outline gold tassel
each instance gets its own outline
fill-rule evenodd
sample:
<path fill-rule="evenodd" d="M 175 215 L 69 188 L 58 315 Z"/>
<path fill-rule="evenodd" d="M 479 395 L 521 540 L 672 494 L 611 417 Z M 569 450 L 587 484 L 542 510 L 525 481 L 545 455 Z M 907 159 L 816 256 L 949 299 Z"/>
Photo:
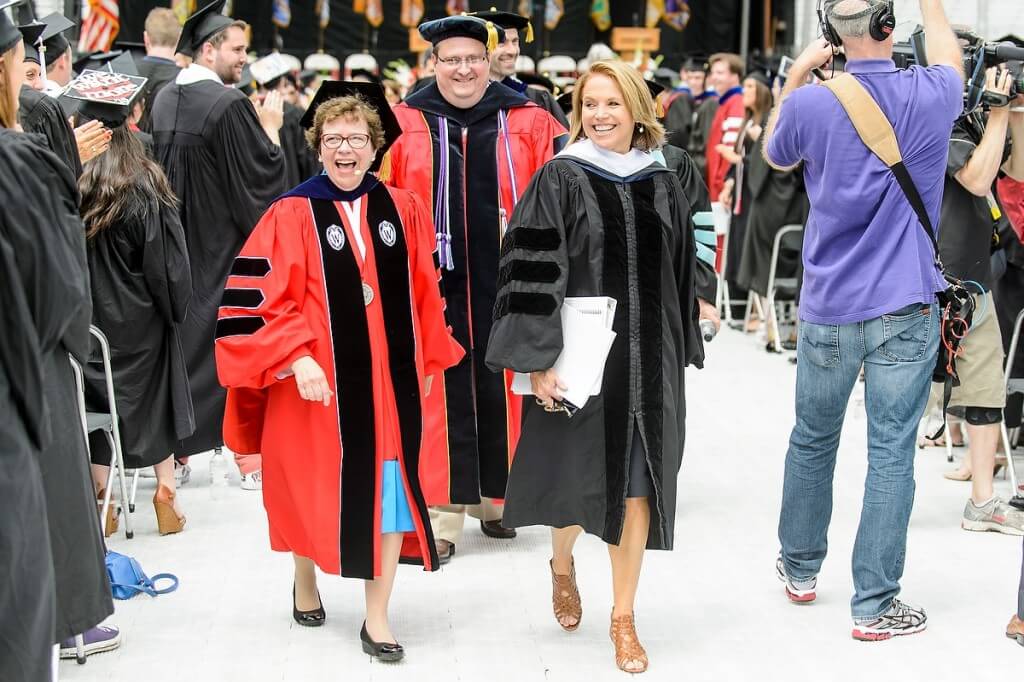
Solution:
<path fill-rule="evenodd" d="M 378 179 L 382 182 L 386 182 L 390 180 L 391 172 L 391 155 L 389 150 L 383 157 L 380 168 L 377 173 Z"/>
<path fill-rule="evenodd" d="M 525 42 L 528 43 L 532 43 L 534 40 L 534 32 L 532 22 L 528 22 L 526 27 Z"/>
<path fill-rule="evenodd" d="M 492 22 L 488 21 L 486 24 L 488 33 L 487 48 L 488 53 L 494 52 L 499 42 L 497 30 Z"/>

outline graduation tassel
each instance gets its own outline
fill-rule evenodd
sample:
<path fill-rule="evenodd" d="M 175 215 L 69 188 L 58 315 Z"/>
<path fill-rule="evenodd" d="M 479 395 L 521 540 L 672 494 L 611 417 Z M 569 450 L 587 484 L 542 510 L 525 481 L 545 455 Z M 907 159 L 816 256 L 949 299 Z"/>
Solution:
<path fill-rule="evenodd" d="M 528 22 L 527 24 L 525 36 L 525 43 L 532 43 L 534 40 L 534 32 L 532 22 Z"/>
<path fill-rule="evenodd" d="M 494 24 L 489 21 L 486 24 L 488 34 L 488 38 L 486 46 L 488 53 L 492 53 L 496 48 L 499 42 L 498 34 Z"/>
<path fill-rule="evenodd" d="M 383 182 L 387 182 L 390 178 L 391 174 L 391 157 L 390 152 L 386 152 L 381 161 L 381 166 L 377 173 L 378 179 Z"/>

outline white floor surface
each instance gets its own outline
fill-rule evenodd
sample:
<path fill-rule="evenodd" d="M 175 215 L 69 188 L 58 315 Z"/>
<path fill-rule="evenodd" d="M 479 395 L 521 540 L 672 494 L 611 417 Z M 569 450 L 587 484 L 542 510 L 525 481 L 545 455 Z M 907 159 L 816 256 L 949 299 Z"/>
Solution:
<path fill-rule="evenodd" d="M 648 681 L 815 680 L 991 681 L 1022 678 L 1024 651 L 1002 635 L 1015 606 L 1022 539 L 961 531 L 958 523 L 970 486 L 941 478 L 948 465 L 942 449 L 918 450 L 916 502 L 910 528 L 903 597 L 928 609 L 928 631 L 885 643 L 860 643 L 850 639 L 850 556 L 859 514 L 865 468 L 866 423 L 859 384 L 851 401 L 839 455 L 829 557 L 819 578 L 819 600 L 809 607 L 789 604 L 774 573 L 783 463 L 792 422 L 795 369 L 784 357 L 765 354 L 755 339 L 726 330 L 712 343 L 705 371 L 687 371 L 688 435 L 680 482 L 675 551 L 647 553 L 637 604 L 638 631 L 651 659 Z M 307 630 L 291 621 L 291 558 L 269 550 L 260 492 L 209 488 L 206 455 L 192 459 L 192 481 L 179 491 L 189 522 L 183 534 L 159 538 L 151 504 L 152 478 L 140 485 L 135 539 L 112 538 L 110 548 L 135 556 L 148 573 L 176 572 L 182 584 L 175 594 L 117 602 L 114 621 L 126 637 L 120 650 L 91 657 L 85 666 L 61 662 L 61 681 L 112 680 L 156 682 L 376 680 L 502 682 L 621 680 L 607 632 L 611 593 L 608 557 L 600 540 L 588 536 L 577 545 L 576 562 L 584 608 L 581 628 L 572 634 L 560 631 L 551 613 L 548 532 L 541 528 L 523 529 L 513 542 L 485 538 L 471 519 L 454 561 L 433 575 L 402 567 L 392 603 L 392 627 L 408 654 L 398 665 L 377 664 L 361 652 L 357 634 L 362 621 L 363 589 L 361 582 L 322 575 L 319 586 L 328 616 L 325 627 Z M 1001 477 L 996 490 L 1005 497 L 1011 489 Z"/>

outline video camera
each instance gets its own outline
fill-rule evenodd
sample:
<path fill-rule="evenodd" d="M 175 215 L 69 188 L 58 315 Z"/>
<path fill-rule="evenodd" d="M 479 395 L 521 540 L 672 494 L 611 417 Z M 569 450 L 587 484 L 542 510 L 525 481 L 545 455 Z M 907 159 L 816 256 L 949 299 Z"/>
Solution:
<path fill-rule="evenodd" d="M 1011 43 L 992 43 L 969 31 L 957 30 L 956 35 L 963 44 L 965 83 L 965 111 L 969 113 L 981 106 L 986 108 L 1004 106 L 1019 94 L 1024 94 L 1024 49 Z M 915 64 L 927 66 L 924 29 L 919 26 L 906 42 L 894 44 L 894 58 L 898 68 L 906 68 Z M 986 69 L 1004 64 L 1008 65 L 1012 78 L 1009 98 L 985 91 Z"/>

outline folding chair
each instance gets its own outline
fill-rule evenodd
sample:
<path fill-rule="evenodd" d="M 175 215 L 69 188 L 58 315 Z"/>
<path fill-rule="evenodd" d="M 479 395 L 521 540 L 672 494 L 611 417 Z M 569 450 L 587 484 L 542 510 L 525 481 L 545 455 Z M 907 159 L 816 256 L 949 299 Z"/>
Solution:
<path fill-rule="evenodd" d="M 718 202 L 712 204 L 712 211 L 714 218 L 716 234 L 722 236 L 721 268 L 717 275 L 716 307 L 719 311 L 723 321 L 732 323 L 732 303 L 728 285 L 725 275 L 728 260 L 731 216 L 731 212 Z"/>
<path fill-rule="evenodd" d="M 1024 395 L 1024 378 L 1011 378 L 1013 367 L 1013 363 L 1020 340 L 1022 328 L 1024 321 L 1024 309 L 1016 317 L 1007 357 L 1004 375 L 1007 396 L 1019 393 Z M 1014 496 L 1008 502 L 1019 509 L 1024 509 L 1024 498 L 1017 474 L 1010 437 L 1004 419 L 1001 423 L 1001 433 L 1004 449 L 1007 459 L 1007 467 Z M 987 314 L 994 314 L 992 311 Z"/>
<path fill-rule="evenodd" d="M 116 470 L 125 517 L 125 533 L 127 539 L 132 539 L 134 535 L 132 523 L 132 508 L 128 506 L 129 499 L 121 439 L 119 429 L 109 344 L 104 334 L 94 326 L 90 326 L 90 334 L 99 341 L 104 372 L 106 395 L 110 412 L 86 412 L 84 397 L 84 380 L 81 367 L 71 358 L 79 388 L 79 401 L 82 414 L 87 447 L 89 434 L 102 430 L 112 454 L 109 474 L 104 486 L 104 497 L 100 512 L 101 528 L 105 536 L 107 514 L 111 503 L 112 485 Z"/>
<path fill-rule="evenodd" d="M 764 311 L 767 315 L 767 322 L 774 337 L 774 350 L 778 353 L 782 353 L 780 326 L 778 321 L 779 315 L 777 308 L 777 294 L 781 288 L 785 288 L 795 290 L 798 285 L 797 277 L 785 278 L 777 278 L 777 271 L 784 241 L 793 244 L 797 241 L 797 236 L 802 236 L 804 225 L 791 224 L 781 228 L 777 234 L 773 243 L 772 256 L 767 287 L 767 299 Z"/>

